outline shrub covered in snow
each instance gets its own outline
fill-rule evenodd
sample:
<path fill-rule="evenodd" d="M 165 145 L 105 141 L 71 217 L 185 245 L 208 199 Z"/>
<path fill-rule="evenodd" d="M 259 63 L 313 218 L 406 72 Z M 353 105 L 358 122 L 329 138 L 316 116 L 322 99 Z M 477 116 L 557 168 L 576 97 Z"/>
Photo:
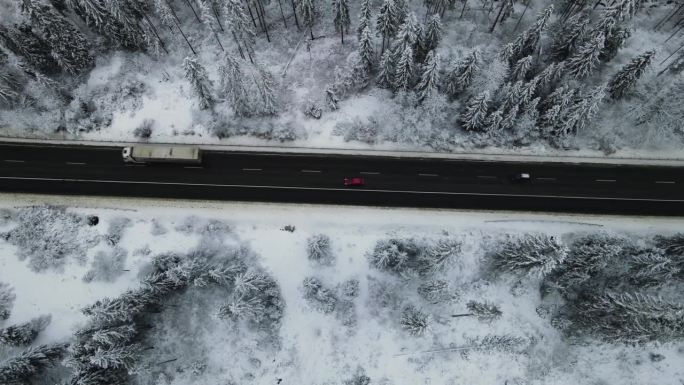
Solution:
<path fill-rule="evenodd" d="M 501 272 L 510 272 L 529 275 L 535 275 L 543 277 L 564 261 L 567 255 L 567 248 L 556 240 L 554 237 L 542 234 L 527 234 L 517 237 L 512 237 L 505 240 L 498 250 L 494 252 L 492 256 L 495 269 Z"/>
<path fill-rule="evenodd" d="M 7 241 L 19 248 L 19 258 L 24 259 L 28 258 L 31 270 L 40 271 L 51 268 L 58 268 L 64 265 L 67 258 L 72 257 L 83 261 L 88 249 L 96 244 L 98 239 L 97 233 L 86 224 L 85 217 L 74 213 L 68 212 L 63 208 L 50 206 L 35 206 L 18 209 L 16 216 L 17 226 L 7 233 Z"/>
<path fill-rule="evenodd" d="M 419 295 L 428 302 L 434 304 L 451 302 L 457 300 L 459 296 L 457 291 L 453 289 L 448 281 L 441 279 L 434 279 L 421 283 L 417 289 Z"/>
<path fill-rule="evenodd" d="M 335 257 L 332 251 L 330 238 L 326 235 L 322 234 L 315 234 L 307 240 L 308 259 L 324 265 L 331 265 L 334 263 Z"/>
<path fill-rule="evenodd" d="M 115 281 L 118 277 L 124 273 L 124 268 L 127 255 L 127 251 L 119 247 L 115 247 L 114 249 L 108 252 L 103 251 L 99 251 L 95 256 L 92 263 L 91 269 L 84 274 L 83 279 L 84 282 L 99 281 L 111 282 Z"/>
<path fill-rule="evenodd" d="M 62 357 L 65 354 L 67 345 L 63 344 L 57 344 L 53 345 L 43 345 L 27 349 L 19 355 L 11 358 L 0 365 L 0 383 L 4 384 L 13 385 L 27 384 L 31 378 L 41 372 L 46 368 L 56 364 Z"/>
<path fill-rule="evenodd" d="M 47 327 L 51 320 L 51 315 L 45 315 L 31 320 L 25 323 L 10 326 L 4 329 L 0 330 L 0 344 L 15 346 L 23 346 L 31 344 L 37 337 L 39 333 Z"/>
<path fill-rule="evenodd" d="M 403 310 L 401 314 L 400 324 L 404 330 L 415 336 L 420 336 L 426 333 L 430 329 L 431 321 L 431 316 L 412 305 L 408 305 Z"/>
<path fill-rule="evenodd" d="M 127 227 L 131 227 L 131 223 L 130 219 L 123 217 L 118 217 L 111 220 L 108 227 L 107 233 L 105 236 L 107 243 L 111 246 L 116 246 L 120 241 Z"/>
<path fill-rule="evenodd" d="M 10 317 L 16 296 L 15 295 L 12 287 L 5 283 L 0 282 L 0 321 L 8 319 Z"/>
<path fill-rule="evenodd" d="M 334 311 L 338 301 L 337 297 L 332 290 L 326 288 L 318 278 L 312 277 L 307 277 L 303 283 L 304 297 L 311 306 L 320 311 L 326 313 L 331 313 Z"/>
<path fill-rule="evenodd" d="M 373 267 L 400 275 L 429 275 L 447 269 L 451 262 L 459 255 L 461 248 L 460 241 L 448 238 L 443 238 L 435 240 L 429 239 L 419 240 L 412 238 L 391 238 L 381 240 L 377 242 L 372 252 L 368 254 L 369 261 Z"/>
<path fill-rule="evenodd" d="M 274 325 L 278 325 L 281 320 L 284 306 L 277 282 L 270 276 L 262 272 L 254 271 L 246 271 L 235 276 L 233 287 L 234 287 L 232 296 L 229 302 L 219 308 L 218 315 L 222 318 L 248 321 L 251 325 L 263 327 L 267 329 L 272 329 Z"/>

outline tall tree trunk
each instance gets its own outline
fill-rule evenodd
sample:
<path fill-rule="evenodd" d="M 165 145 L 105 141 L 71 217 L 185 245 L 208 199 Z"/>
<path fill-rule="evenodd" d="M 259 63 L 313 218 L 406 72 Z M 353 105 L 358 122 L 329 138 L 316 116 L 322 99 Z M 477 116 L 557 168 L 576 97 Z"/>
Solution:
<path fill-rule="evenodd" d="M 163 41 L 160 37 L 156 28 L 152 22 L 150 20 L 146 12 L 143 15 L 147 23 L 148 23 L 154 34 L 160 43 L 160 44 L 162 48 L 166 54 L 169 54 L 169 51 L 167 50 Z"/>
<path fill-rule="evenodd" d="M 301 32 L 300 23 L 299 25 L 296 9 L 295 0 L 291 0 L 292 10 L 293 8 L 293 14 L 295 21 L 296 26 L 299 32 L 300 30 Z"/>
<path fill-rule="evenodd" d="M 197 20 L 197 21 L 201 23 L 201 20 L 189 0 L 185 0 L 186 4 L 189 6 Z"/>
<path fill-rule="evenodd" d="M 312 30 L 312 25 L 309 26 L 311 39 L 312 41 L 314 40 L 314 36 Z"/>
<path fill-rule="evenodd" d="M 344 44 L 344 28 L 340 28 L 341 36 L 341 44 L 345 45 Z"/>
<path fill-rule="evenodd" d="M 270 37 L 268 29 L 268 25 L 266 20 L 265 17 L 265 9 L 262 4 L 261 0 L 256 0 L 258 8 L 259 7 L 260 8 L 262 21 L 263 23 L 265 34 L 266 32 L 267 41 L 270 42 Z"/>
<path fill-rule="evenodd" d="M 220 16 L 213 3 L 212 6 L 212 10 L 215 16 L 217 22 L 222 32 L 226 31 L 225 30 L 220 20 Z"/>
<path fill-rule="evenodd" d="M 530 0 L 528 0 L 525 5 L 523 12 L 517 22 L 515 27 L 513 31 L 515 32 L 518 28 L 529 6 Z"/>
<path fill-rule="evenodd" d="M 171 11 L 172 14 L 174 19 L 174 22 L 176 26 L 191 50 L 193 54 L 196 54 L 196 52 L 185 34 L 180 26 L 180 21 L 175 11 L 168 0 L 165 0 L 167 5 Z"/>
<path fill-rule="evenodd" d="M 237 46 L 239 51 L 239 53 L 242 59 L 244 60 L 245 58 L 242 47 L 241 46 L 234 32 L 235 31 L 231 31 L 232 35 Z"/>
<path fill-rule="evenodd" d="M 284 23 L 285 28 L 287 28 L 287 24 L 285 14 L 284 16 L 284 11 L 282 5 L 282 0 L 278 0 L 279 7 L 281 11 L 281 15 Z"/>
<path fill-rule="evenodd" d="M 508 0 L 502 0 L 502 3 L 498 13 L 494 21 L 494 22 L 489 31 L 492 34 L 502 14 L 504 9 L 506 6 Z"/>
<path fill-rule="evenodd" d="M 253 23 L 255 29 L 258 29 L 257 23 L 256 22 L 251 8 L 249 4 L 249 0 L 245 0 L 246 5 Z"/>
<path fill-rule="evenodd" d="M 464 0 L 464 3 L 460 14 L 459 19 L 462 19 L 465 10 L 467 5 L 467 0 Z"/>

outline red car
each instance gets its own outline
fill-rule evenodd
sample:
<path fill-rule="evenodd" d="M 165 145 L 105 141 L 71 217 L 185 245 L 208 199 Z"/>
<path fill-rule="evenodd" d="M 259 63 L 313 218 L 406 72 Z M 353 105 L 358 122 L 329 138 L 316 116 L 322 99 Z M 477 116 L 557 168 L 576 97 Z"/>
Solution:
<path fill-rule="evenodd" d="M 344 186 L 348 187 L 357 186 L 364 186 L 365 182 L 363 178 L 359 177 L 354 177 L 348 178 L 346 176 L 343 180 Z"/>

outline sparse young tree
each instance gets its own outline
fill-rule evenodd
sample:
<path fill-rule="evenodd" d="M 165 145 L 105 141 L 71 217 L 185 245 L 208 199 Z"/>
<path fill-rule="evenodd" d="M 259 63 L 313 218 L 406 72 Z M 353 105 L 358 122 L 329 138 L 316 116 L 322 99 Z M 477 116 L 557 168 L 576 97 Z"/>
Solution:
<path fill-rule="evenodd" d="M 507 272 L 520 273 L 528 275 L 535 275 L 542 277 L 550 272 L 566 259 L 568 249 L 557 241 L 554 237 L 542 234 L 537 235 L 533 234 L 524 234 L 526 235 L 505 240 L 499 249 L 492 254 L 493 264 L 495 269 L 501 272 Z"/>
<path fill-rule="evenodd" d="M 331 242 L 330 238 L 324 234 L 316 234 L 307 239 L 307 245 L 308 259 L 325 265 L 329 265 L 333 263 L 335 258 L 332 251 Z"/>
<path fill-rule="evenodd" d="M 408 305 L 402 311 L 400 323 L 403 329 L 415 336 L 420 336 L 425 334 L 430 329 L 431 321 L 431 317 L 427 314 L 412 305 Z"/>
<path fill-rule="evenodd" d="M 424 64 L 421 69 L 420 80 L 416 86 L 416 90 L 418 93 L 418 99 L 420 103 L 427 98 L 437 93 L 437 86 L 439 83 L 439 66 L 440 56 L 433 51 L 430 51 L 427 56 Z"/>
<path fill-rule="evenodd" d="M 466 130 L 473 131 L 480 131 L 484 129 L 487 122 L 488 111 L 489 107 L 489 93 L 486 91 L 470 100 L 460 118 L 461 123 Z"/>
<path fill-rule="evenodd" d="M 372 71 L 376 64 L 376 60 L 370 28 L 369 26 L 366 26 L 362 32 L 360 37 L 359 44 L 359 56 L 365 67 L 368 72 Z"/>
<path fill-rule="evenodd" d="M 214 104 L 214 98 L 212 94 L 212 84 L 208 77 L 205 69 L 199 62 L 198 58 L 193 56 L 189 56 L 184 59 L 183 66 L 185 77 L 190 83 L 193 90 L 199 99 L 200 103 L 199 105 L 200 109 L 211 109 Z"/>
<path fill-rule="evenodd" d="M 388 50 L 383 53 L 380 61 L 379 70 L 377 78 L 377 83 L 380 87 L 385 88 L 391 88 L 393 84 L 394 80 L 395 68 L 393 57 L 390 50 Z"/>
<path fill-rule="evenodd" d="M 411 89 L 413 81 L 414 64 L 413 60 L 414 53 L 411 46 L 407 46 L 401 53 L 395 69 L 393 87 L 395 91 L 405 91 Z"/>
<path fill-rule="evenodd" d="M 340 32 L 341 40 L 342 44 L 344 44 L 344 33 L 347 32 L 350 25 L 350 17 L 349 13 L 348 0 L 333 0 L 332 3 L 334 18 L 334 24 L 338 32 Z"/>
<path fill-rule="evenodd" d="M 576 54 L 569 58 L 567 68 L 569 74 L 578 79 L 584 78 L 591 74 L 598 64 L 600 60 L 600 55 L 604 48 L 604 43 L 605 41 L 603 36 L 598 36 L 588 41 L 578 48 Z"/>
<path fill-rule="evenodd" d="M 429 20 L 422 34 L 419 42 L 420 50 L 420 54 L 419 60 L 425 57 L 431 51 L 437 48 L 442 38 L 442 27 L 439 15 L 434 14 Z"/>
<path fill-rule="evenodd" d="M 655 54 L 655 51 L 649 51 L 631 60 L 631 62 L 622 68 L 608 83 L 608 92 L 613 99 L 618 99 L 624 96 L 627 91 L 634 86 L 634 85 L 643 74 L 651 62 Z"/>
<path fill-rule="evenodd" d="M 27 384 L 31 378 L 46 368 L 56 364 L 66 352 L 66 345 L 62 344 L 56 344 L 54 345 L 43 345 L 27 349 L 18 356 L 11 358 L 0 365 L 0 383 L 5 384 Z"/>
<path fill-rule="evenodd" d="M 360 41 L 362 38 L 363 32 L 366 27 L 370 28 L 369 29 L 369 34 L 372 27 L 372 13 L 371 8 L 372 10 L 371 0 L 362 0 L 359 15 L 359 24 L 357 28 L 357 34 Z"/>
<path fill-rule="evenodd" d="M 479 50 L 475 50 L 465 58 L 457 62 L 449 72 L 448 72 L 446 80 L 446 92 L 450 97 L 454 98 L 471 84 L 474 74 L 479 70 L 480 54 Z"/>
<path fill-rule="evenodd" d="M 434 280 L 427 281 L 421 284 L 417 289 L 419 295 L 428 302 L 434 304 L 449 302 L 455 301 L 458 297 L 458 293 L 451 288 L 451 284 L 447 281 L 439 279 L 432 279 Z"/>
<path fill-rule="evenodd" d="M 378 14 L 377 23 L 377 31 L 382 37 L 382 46 L 381 53 L 385 53 L 385 47 L 388 46 L 390 41 L 397 31 L 399 27 L 399 20 L 395 0 L 384 0 Z"/>
<path fill-rule="evenodd" d="M 256 69 L 258 77 L 256 80 L 260 98 L 259 111 L 260 115 L 275 115 L 278 111 L 278 103 L 276 85 L 275 79 L 274 79 L 272 74 L 262 66 L 256 66 Z"/>

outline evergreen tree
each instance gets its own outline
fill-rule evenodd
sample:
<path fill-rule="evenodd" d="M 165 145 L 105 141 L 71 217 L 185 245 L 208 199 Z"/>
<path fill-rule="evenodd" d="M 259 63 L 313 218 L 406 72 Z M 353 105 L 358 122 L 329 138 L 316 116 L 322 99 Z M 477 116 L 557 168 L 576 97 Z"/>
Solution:
<path fill-rule="evenodd" d="M 405 91 L 411 88 L 413 80 L 414 63 L 413 60 L 413 50 L 411 46 L 407 46 L 401 54 L 397 63 L 394 76 L 394 81 L 393 83 L 395 91 Z"/>
<path fill-rule="evenodd" d="M 31 344 L 37 337 L 39 333 L 47 327 L 51 320 L 51 316 L 42 316 L 25 323 L 10 326 L 4 329 L 0 330 L 0 344 L 15 346 L 23 346 Z"/>
<path fill-rule="evenodd" d="M 55 364 L 64 354 L 66 350 L 66 345 L 62 344 L 57 344 L 53 345 L 43 345 L 25 350 L 19 356 L 11 358 L 0 365 L 0 383 L 5 384 L 24 384 L 29 383 L 29 380 L 44 369 Z"/>
<path fill-rule="evenodd" d="M 449 302 L 455 301 L 458 297 L 458 293 L 451 288 L 451 284 L 447 281 L 440 279 L 435 279 L 422 283 L 417 289 L 419 295 L 428 302 L 434 304 Z"/>
<path fill-rule="evenodd" d="M 128 345 L 123 345 L 106 348 L 98 348 L 90 358 L 90 363 L 102 369 L 124 369 L 129 370 L 133 368 L 142 350 L 138 344 L 126 344 Z"/>
<path fill-rule="evenodd" d="M 399 27 L 397 11 L 395 0 L 384 0 L 379 12 L 377 20 L 377 32 L 383 37 L 381 53 L 384 53 L 386 45 L 389 45 L 390 40 L 396 33 Z"/>
<path fill-rule="evenodd" d="M 522 58 L 533 54 L 538 51 L 542 33 L 546 27 L 553 10 L 553 6 L 551 5 L 538 15 L 536 23 L 519 35 L 514 42 L 508 44 L 505 48 L 501 55 L 506 60 L 511 64 L 515 63 Z"/>
<path fill-rule="evenodd" d="M 371 0 L 362 0 L 360 9 L 359 18 L 359 24 L 357 30 L 358 39 L 361 40 L 364 29 L 367 27 L 369 28 L 369 32 L 372 25 L 372 14 L 371 10 L 372 6 L 371 4 Z"/>
<path fill-rule="evenodd" d="M 659 235 L 654 238 L 654 242 L 655 246 L 663 250 L 666 255 L 673 256 L 684 256 L 684 233 L 678 233 L 671 236 L 663 236 Z M 684 263 L 684 260 L 681 262 Z"/>
<path fill-rule="evenodd" d="M 217 43 L 222 51 L 224 50 L 223 46 L 218 36 L 218 32 L 221 27 L 217 24 L 218 20 L 218 17 L 216 13 L 214 13 L 213 4 L 208 0 L 197 0 L 198 7 L 200 12 L 200 18 L 203 24 L 208 27 Z"/>
<path fill-rule="evenodd" d="M 511 238 L 504 241 L 500 249 L 493 254 L 493 264 L 496 269 L 503 272 L 511 272 L 542 276 L 546 275 L 564 261 L 567 255 L 567 248 L 561 244 L 553 237 L 541 234 L 539 235 L 527 234 L 517 238 Z"/>
<path fill-rule="evenodd" d="M 555 127 L 560 125 L 563 117 L 566 113 L 569 106 L 571 106 L 574 101 L 576 94 L 576 90 L 562 85 L 549 95 L 546 103 L 546 107 L 542 108 L 544 112 L 540 118 L 540 125 L 544 127 Z"/>
<path fill-rule="evenodd" d="M 631 30 L 627 27 L 618 26 L 609 32 L 605 39 L 605 46 L 600 56 L 601 60 L 606 62 L 612 60 L 617 54 L 619 49 L 623 47 L 625 42 L 631 35 Z"/>
<path fill-rule="evenodd" d="M 255 46 L 255 33 L 243 6 L 240 0 L 225 0 L 223 9 L 228 29 L 230 30 L 240 49 L 244 49 L 247 56 L 249 57 L 250 61 L 253 61 Z"/>
<path fill-rule="evenodd" d="M 420 42 L 421 53 L 420 58 L 424 58 L 432 50 L 436 49 L 442 37 L 442 28 L 440 18 L 438 15 L 433 15 L 429 20 L 427 24 L 421 37 Z"/>
<path fill-rule="evenodd" d="M 453 98 L 454 98 L 471 84 L 474 74 L 479 69 L 480 55 L 479 50 L 474 50 L 470 55 L 456 63 L 447 75 L 446 84 L 446 93 Z"/>
<path fill-rule="evenodd" d="M 411 48 L 414 53 L 418 42 L 418 33 L 419 31 L 417 22 L 415 17 L 412 13 L 407 16 L 405 21 L 398 30 L 394 44 L 393 49 L 395 57 L 400 57 L 407 48 Z"/>
<path fill-rule="evenodd" d="M 646 69 L 650 64 L 655 53 L 655 51 L 649 51 L 631 60 L 631 62 L 625 66 L 612 78 L 608 84 L 608 91 L 612 99 L 618 99 L 624 96 L 624 95 L 638 80 L 642 76 Z"/>
<path fill-rule="evenodd" d="M 359 55 L 362 62 L 367 71 L 370 72 L 375 66 L 375 61 L 376 61 L 372 38 L 369 26 L 366 26 L 362 32 L 360 37 L 359 46 Z"/>
<path fill-rule="evenodd" d="M 587 34 L 587 28 L 590 22 L 589 15 L 583 12 L 575 15 L 566 20 L 556 34 L 554 41 L 551 47 L 551 56 L 555 61 L 559 62 L 564 60 L 574 53 L 577 47 L 584 39 Z"/>
<path fill-rule="evenodd" d="M 531 69 L 533 64 L 533 56 L 531 55 L 522 58 L 516 62 L 514 66 L 510 75 L 511 80 L 524 80 L 527 76 Z"/>
<path fill-rule="evenodd" d="M 308 27 L 310 31 L 310 36 L 313 41 L 314 37 L 312 29 L 315 22 L 317 10 L 316 11 L 315 0 L 297 0 L 296 4 L 297 6 L 297 10 L 302 17 L 304 24 Z"/>
<path fill-rule="evenodd" d="M 159 18 L 163 25 L 172 30 L 175 25 L 174 13 L 169 4 L 166 0 L 154 0 L 154 7 L 156 11 L 156 14 Z"/>
<path fill-rule="evenodd" d="M 237 116 L 243 117 L 251 115 L 253 111 L 248 98 L 248 93 L 244 81 L 244 74 L 237 60 L 227 53 L 224 56 L 224 64 L 220 66 L 218 70 L 220 78 L 220 93 L 226 97 Z"/>
<path fill-rule="evenodd" d="M 107 7 L 107 11 L 112 15 L 117 24 L 121 26 L 120 30 L 122 31 L 119 42 L 123 47 L 140 48 L 144 48 L 144 41 L 149 41 L 156 42 L 157 40 L 150 36 L 145 36 L 145 30 L 140 27 L 140 21 L 146 11 L 146 5 L 142 2 L 135 0 L 107 0 L 105 3 Z"/>
<path fill-rule="evenodd" d="M 460 119 L 465 129 L 471 131 L 479 131 L 483 129 L 486 122 L 489 105 L 489 93 L 486 91 L 470 100 Z"/>
<path fill-rule="evenodd" d="M 484 131 L 489 132 L 496 132 L 500 130 L 501 126 L 504 116 L 504 110 L 501 106 L 488 115 L 485 121 L 484 127 Z"/>
<path fill-rule="evenodd" d="M 431 317 L 427 314 L 413 306 L 409 305 L 404 308 L 402 312 L 400 323 L 403 329 L 407 331 L 412 335 L 416 336 L 420 336 L 426 333 L 430 329 L 431 321 Z"/>
<path fill-rule="evenodd" d="M 212 108 L 214 104 L 214 100 L 211 89 L 212 85 L 207 75 L 205 68 L 201 65 L 196 57 L 190 56 L 185 58 L 182 66 L 184 71 L 184 76 L 190 83 L 193 90 L 200 100 L 200 109 L 208 109 Z"/>
<path fill-rule="evenodd" d="M 504 113 L 503 118 L 500 125 L 502 130 L 509 130 L 513 128 L 518 114 L 519 109 L 519 105 L 514 105 L 508 110 Z"/>
<path fill-rule="evenodd" d="M 420 80 L 416 86 L 416 90 L 418 93 L 418 100 L 420 102 L 437 93 L 437 86 L 439 83 L 439 66 L 440 56 L 433 51 L 430 51 L 425 60 L 425 64 L 422 66 L 421 71 Z"/>
<path fill-rule="evenodd" d="M 260 115 L 273 115 L 277 113 L 278 108 L 277 104 L 276 87 L 275 81 L 272 74 L 264 68 L 260 66 L 257 66 L 257 75 L 258 73 L 257 88 L 259 90 L 260 102 Z"/>
<path fill-rule="evenodd" d="M 342 45 L 344 43 L 344 34 L 348 29 L 350 25 L 350 20 L 348 4 L 348 0 L 333 0 L 332 4 L 333 6 L 334 22 L 336 30 L 340 32 Z"/>
<path fill-rule="evenodd" d="M 40 3 L 38 0 L 23 0 L 22 5 L 22 9 L 32 21 L 34 26 L 40 31 L 45 41 L 50 48 L 52 56 L 61 68 L 66 71 L 73 74 L 77 74 L 94 66 L 94 60 L 89 51 L 90 47 L 84 35 L 72 25 L 51 6 Z"/>
<path fill-rule="evenodd" d="M 684 261 L 678 261 L 660 251 L 655 251 L 649 250 L 632 257 L 629 261 L 629 277 L 630 283 L 640 286 L 652 287 L 665 285 L 673 281 L 673 279 L 680 279 L 684 278 Z"/>
<path fill-rule="evenodd" d="M 24 63 L 36 70 L 46 74 L 51 74 L 59 72 L 60 68 L 52 56 L 50 48 L 43 39 L 34 33 L 29 25 L 24 24 L 11 28 L 6 28 L 0 25 L 0 45 L 23 59 Z"/>
<path fill-rule="evenodd" d="M 605 85 L 599 85 L 592 90 L 587 94 L 575 101 L 575 103 L 569 107 L 568 111 L 563 120 L 557 133 L 562 136 L 572 133 L 576 133 L 584 129 L 594 117 L 598 111 L 601 103 L 605 97 Z"/>
<path fill-rule="evenodd" d="M 391 88 L 394 82 L 395 66 L 393 59 L 393 55 L 391 54 L 390 50 L 386 50 L 382 55 L 379 67 L 379 72 L 377 78 L 377 82 L 380 87 L 385 88 Z"/>
<path fill-rule="evenodd" d="M 599 57 L 604 47 L 604 40 L 603 36 L 598 36 L 583 44 L 573 56 L 569 58 L 567 64 L 568 73 L 578 79 L 584 78 L 591 74 L 598 64 L 599 62 Z"/>
<path fill-rule="evenodd" d="M 470 313 L 465 314 L 453 315 L 452 317 L 468 316 L 472 316 L 477 317 L 479 321 L 484 322 L 490 323 L 497 320 L 501 318 L 502 313 L 499 307 L 493 304 L 486 302 L 469 301 L 466 306 Z"/>

